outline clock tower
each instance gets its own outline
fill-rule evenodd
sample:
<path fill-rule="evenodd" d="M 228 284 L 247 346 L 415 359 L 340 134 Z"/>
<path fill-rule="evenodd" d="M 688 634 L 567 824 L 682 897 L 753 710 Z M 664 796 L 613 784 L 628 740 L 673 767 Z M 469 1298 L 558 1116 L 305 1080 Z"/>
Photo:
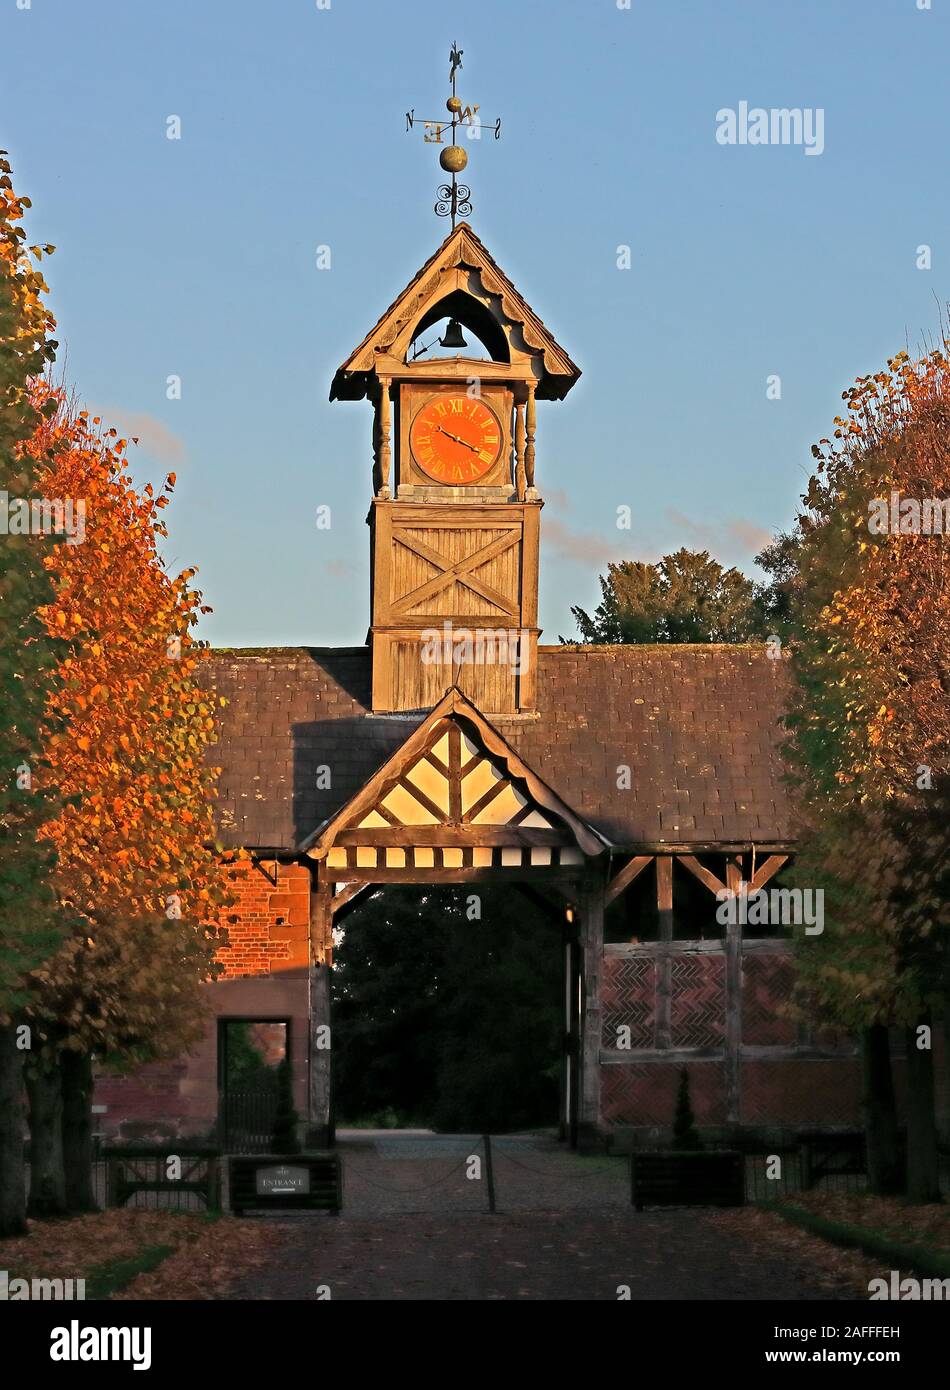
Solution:
<path fill-rule="evenodd" d="M 563 399 L 581 373 L 464 220 L 453 230 L 335 374 L 330 399 L 370 399 L 374 406 L 374 494 L 368 520 L 371 537 L 370 643 L 372 655 L 372 707 L 375 712 L 426 711 L 454 684 L 486 715 L 530 712 L 535 708 L 540 497 L 535 480 L 536 401 Z M 453 46 L 448 121 L 424 123 L 428 142 L 443 144 L 440 161 L 453 182 L 440 188 L 436 211 L 452 217 L 470 211 L 469 190 L 455 180 L 468 159 L 456 136 L 467 129 L 484 129 L 455 94 L 455 75 L 461 56 Z"/>

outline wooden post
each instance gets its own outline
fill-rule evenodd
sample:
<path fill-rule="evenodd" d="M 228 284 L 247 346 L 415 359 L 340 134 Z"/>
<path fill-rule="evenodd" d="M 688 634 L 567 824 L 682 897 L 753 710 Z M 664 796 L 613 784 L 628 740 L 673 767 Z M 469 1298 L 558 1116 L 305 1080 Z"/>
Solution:
<path fill-rule="evenodd" d="M 656 961 L 657 978 L 656 983 L 656 1048 L 661 1049 L 671 1048 L 671 1018 L 673 913 L 672 908 L 673 874 L 673 861 L 671 855 L 656 855 L 657 914 L 661 949 Z"/>
<path fill-rule="evenodd" d="M 578 1116 L 579 1122 L 579 1143 L 581 1147 L 594 1147 L 600 1122 L 600 1067 L 602 1000 L 601 994 L 603 950 L 604 884 L 601 873 L 586 882 L 581 897 L 580 940 L 583 976 L 582 1001 L 583 1012 L 580 1039 Z"/>
<path fill-rule="evenodd" d="M 515 405 L 515 446 L 516 462 L 515 477 L 518 501 L 524 501 L 526 484 L 525 457 L 526 436 L 525 431 L 525 402 L 518 400 Z"/>
<path fill-rule="evenodd" d="M 379 498 L 389 499 L 392 495 L 389 484 L 391 461 L 391 444 L 390 379 L 382 376 L 379 382 L 378 411 L 378 458 L 380 479 Z"/>
<path fill-rule="evenodd" d="M 537 493 L 535 487 L 535 439 L 536 425 L 535 388 L 533 383 L 529 386 L 526 408 L 526 439 L 524 453 L 526 488 L 525 496 L 531 500 L 537 500 Z"/>
<path fill-rule="evenodd" d="M 725 969 L 725 1021 L 724 1062 L 727 1123 L 739 1124 L 741 1116 L 741 1018 L 742 1002 L 741 969 L 742 931 L 738 918 L 740 913 L 736 910 L 736 921 L 727 923 Z M 726 886 L 733 894 L 738 894 L 742 883 L 741 858 L 730 854 L 726 864 Z"/>
<path fill-rule="evenodd" d="M 331 1124 L 331 1069 L 332 1043 L 328 956 L 331 942 L 332 912 L 331 885 L 317 882 L 312 885 L 310 916 L 311 962 L 310 983 L 310 1105 L 308 1145 L 322 1149 L 332 1143 Z"/>
<path fill-rule="evenodd" d="M 491 1138 L 489 1134 L 482 1135 L 485 1158 L 485 1166 L 489 1214 L 496 1214 L 496 1203 L 491 1143 Z"/>
<path fill-rule="evenodd" d="M 580 1019 L 581 1014 L 580 997 L 582 982 L 577 927 L 577 909 L 569 906 L 565 913 L 562 936 L 564 953 L 564 1024 L 561 1085 L 561 1121 L 559 1137 L 568 1140 L 571 1149 L 577 1148 L 577 1132 L 579 1103 Z"/>

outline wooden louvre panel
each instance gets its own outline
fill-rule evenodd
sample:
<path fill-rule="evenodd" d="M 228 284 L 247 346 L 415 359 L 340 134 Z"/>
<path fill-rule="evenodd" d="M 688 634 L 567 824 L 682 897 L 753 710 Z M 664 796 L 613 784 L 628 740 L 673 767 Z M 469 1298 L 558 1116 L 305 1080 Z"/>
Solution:
<path fill-rule="evenodd" d="M 520 621 L 520 562 L 522 529 L 520 525 L 480 527 L 394 526 L 391 577 L 392 584 L 390 610 L 395 620 L 432 619 L 448 617 Z"/>
<path fill-rule="evenodd" d="M 391 643 L 392 708 L 399 710 L 427 709 L 435 705 L 449 686 L 456 684 L 477 707 L 487 713 L 515 713 L 518 707 L 518 676 L 510 663 L 463 664 L 457 668 L 446 662 L 427 662 L 422 659 L 422 642 L 419 638 L 394 639 Z"/>

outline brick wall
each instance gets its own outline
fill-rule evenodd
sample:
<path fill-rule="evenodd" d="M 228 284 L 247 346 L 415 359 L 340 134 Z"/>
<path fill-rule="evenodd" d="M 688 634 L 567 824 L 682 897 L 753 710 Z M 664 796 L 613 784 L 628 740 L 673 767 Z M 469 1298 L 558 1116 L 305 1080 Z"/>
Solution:
<path fill-rule="evenodd" d="M 236 902 L 221 918 L 230 942 L 218 952 L 218 958 L 225 968 L 221 978 L 230 979 L 260 975 L 308 966 L 310 874 L 302 865 L 279 865 L 277 886 L 270 882 L 264 871 L 273 877 L 275 865 L 269 862 L 259 867 L 241 862 L 230 869 L 230 884 Z"/>
<path fill-rule="evenodd" d="M 171 1137 L 215 1138 L 218 1113 L 218 1021 L 222 1018 L 289 1018 L 291 1067 L 296 1107 L 302 1118 L 307 1117 L 309 1081 L 309 927 L 310 873 L 300 865 L 276 865 L 271 860 L 262 865 L 276 885 L 258 867 L 242 862 L 228 870 L 234 900 L 220 919 L 229 937 L 217 954 L 224 971 L 216 982 L 204 988 L 209 1020 L 203 1037 L 187 1056 L 173 1061 L 151 1064 L 128 1076 L 99 1075 L 93 1103 L 107 1108 L 95 1117 L 95 1130 L 110 1137 L 150 1140 Z"/>

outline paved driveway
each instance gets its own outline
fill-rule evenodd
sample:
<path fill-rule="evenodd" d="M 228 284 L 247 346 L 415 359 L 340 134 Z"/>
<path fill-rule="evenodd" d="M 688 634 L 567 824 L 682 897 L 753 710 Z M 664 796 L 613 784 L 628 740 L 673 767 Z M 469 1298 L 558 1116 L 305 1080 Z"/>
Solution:
<path fill-rule="evenodd" d="M 273 1220 L 280 1239 L 275 1259 L 231 1293 L 240 1298 L 306 1300 L 319 1298 L 366 1300 L 619 1300 L 680 1299 L 740 1300 L 827 1299 L 808 1271 L 781 1258 L 771 1259 L 716 1226 L 697 1210 L 635 1213 L 629 1203 L 626 1160 L 568 1154 L 551 1140 L 532 1137 L 493 1140 L 497 1213 L 489 1215 L 483 1150 L 473 1138 L 361 1133 L 339 1136 L 344 1162 L 344 1212 Z"/>

